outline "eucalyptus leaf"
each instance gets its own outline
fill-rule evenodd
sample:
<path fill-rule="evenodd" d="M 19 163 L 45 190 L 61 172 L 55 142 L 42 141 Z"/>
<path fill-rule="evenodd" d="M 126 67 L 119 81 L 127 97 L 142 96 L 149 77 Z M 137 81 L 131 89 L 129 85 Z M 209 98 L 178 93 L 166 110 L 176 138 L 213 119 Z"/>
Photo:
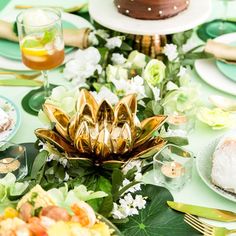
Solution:
<path fill-rule="evenodd" d="M 172 235 L 179 236 L 195 236 L 200 234 L 187 224 L 184 222 L 183 215 L 174 211 L 167 206 L 166 201 L 173 198 L 169 191 L 166 189 L 158 186 L 150 185 L 143 185 L 142 190 L 136 193 L 147 197 L 147 203 L 146 208 L 139 211 L 139 215 L 135 215 L 131 217 L 129 217 L 129 221 L 123 224 L 117 224 L 122 233 L 126 236 L 130 235 L 141 236 L 168 236 Z"/>
<path fill-rule="evenodd" d="M 166 140 L 170 143 L 175 144 L 179 146 L 184 146 L 189 144 L 187 137 L 172 136 L 170 137 L 165 137 L 165 141 Z"/>
<path fill-rule="evenodd" d="M 193 30 L 188 30 L 188 31 L 177 33 L 173 35 L 172 39 L 173 43 L 180 47 L 185 44 L 186 44 L 186 43 L 191 36 L 193 32 Z"/>
<path fill-rule="evenodd" d="M 117 193 L 118 192 L 120 187 L 122 184 L 124 177 L 122 171 L 119 169 L 114 169 L 113 173 L 112 174 L 112 193 L 113 195 Z"/>
<path fill-rule="evenodd" d="M 112 191 L 112 186 L 109 180 L 101 176 L 97 179 L 98 183 L 97 186 L 98 190 L 106 192 L 108 195 L 108 196 L 104 198 L 100 206 L 99 213 L 105 216 L 109 216 L 110 213 L 113 207 L 113 198 L 111 193 Z"/>
<path fill-rule="evenodd" d="M 36 179 L 36 178 L 40 171 L 42 171 L 42 169 L 46 164 L 46 163 L 48 156 L 48 152 L 44 150 L 40 152 L 36 157 L 32 167 L 31 173 L 31 177 L 32 179 Z"/>
<path fill-rule="evenodd" d="M 28 187 L 30 185 L 26 182 L 23 183 L 17 182 L 15 184 L 11 186 L 9 192 L 10 196 L 19 196 L 23 194 Z"/>
<path fill-rule="evenodd" d="M 150 87 L 146 81 L 144 81 L 144 85 L 145 93 L 149 99 L 153 100 L 155 97 L 153 93 L 153 91 Z"/>
<path fill-rule="evenodd" d="M 124 42 L 122 42 L 120 49 L 124 51 L 132 51 L 133 48 L 131 46 Z"/>

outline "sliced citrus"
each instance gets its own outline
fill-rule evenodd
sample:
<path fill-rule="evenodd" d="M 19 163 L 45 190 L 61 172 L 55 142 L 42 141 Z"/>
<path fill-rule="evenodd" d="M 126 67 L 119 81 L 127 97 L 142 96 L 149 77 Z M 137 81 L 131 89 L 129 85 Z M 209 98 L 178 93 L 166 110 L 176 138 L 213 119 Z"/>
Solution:
<path fill-rule="evenodd" d="M 22 47 L 22 49 L 21 49 L 23 54 L 25 55 L 36 56 L 41 57 L 39 56 L 44 56 L 48 54 L 47 50 L 46 50 L 43 48 L 28 48 Z"/>

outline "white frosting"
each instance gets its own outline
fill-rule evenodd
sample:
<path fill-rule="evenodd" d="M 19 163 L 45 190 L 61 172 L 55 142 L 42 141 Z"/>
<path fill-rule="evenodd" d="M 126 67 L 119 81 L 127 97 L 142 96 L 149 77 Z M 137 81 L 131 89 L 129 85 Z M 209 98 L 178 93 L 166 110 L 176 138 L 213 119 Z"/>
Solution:
<path fill-rule="evenodd" d="M 213 155 L 213 163 L 211 175 L 212 181 L 214 184 L 223 189 L 230 192 L 236 193 L 236 131 L 231 133 L 230 133 L 225 136 L 222 138 L 217 146 L 215 151 Z"/>
<path fill-rule="evenodd" d="M 0 132 L 2 128 L 3 129 L 5 125 L 9 122 L 9 117 L 5 111 L 3 111 L 0 107 Z"/>

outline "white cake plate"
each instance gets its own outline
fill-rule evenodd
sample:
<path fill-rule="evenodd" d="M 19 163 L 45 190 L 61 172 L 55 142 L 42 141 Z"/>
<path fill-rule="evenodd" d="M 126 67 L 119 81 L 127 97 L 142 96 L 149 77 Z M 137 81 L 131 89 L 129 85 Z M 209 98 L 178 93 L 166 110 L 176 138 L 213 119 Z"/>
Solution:
<path fill-rule="evenodd" d="M 156 34 L 161 35 L 174 34 L 172 33 L 182 32 L 193 28 L 206 21 L 210 15 L 211 11 L 211 0 L 191 0 L 188 8 L 182 12 L 177 15 L 173 17 L 161 20 L 142 20 L 136 19 L 120 14 L 117 9 L 115 5 L 113 0 L 89 0 L 89 12 L 91 16 L 95 21 L 104 26 L 108 28 L 119 32 L 131 34 L 144 35 L 154 35 Z"/>

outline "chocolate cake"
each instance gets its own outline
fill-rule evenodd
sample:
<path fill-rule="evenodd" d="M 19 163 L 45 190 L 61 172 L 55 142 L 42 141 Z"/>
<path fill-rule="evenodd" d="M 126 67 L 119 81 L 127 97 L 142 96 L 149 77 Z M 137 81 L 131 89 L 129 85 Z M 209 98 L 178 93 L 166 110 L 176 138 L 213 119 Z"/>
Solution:
<path fill-rule="evenodd" d="M 178 14 L 180 12 L 184 10 L 188 7 L 189 3 L 190 0 L 114 0 L 114 2 L 119 12 L 130 17 L 139 19 L 150 20 L 155 20 L 168 18 Z"/>

